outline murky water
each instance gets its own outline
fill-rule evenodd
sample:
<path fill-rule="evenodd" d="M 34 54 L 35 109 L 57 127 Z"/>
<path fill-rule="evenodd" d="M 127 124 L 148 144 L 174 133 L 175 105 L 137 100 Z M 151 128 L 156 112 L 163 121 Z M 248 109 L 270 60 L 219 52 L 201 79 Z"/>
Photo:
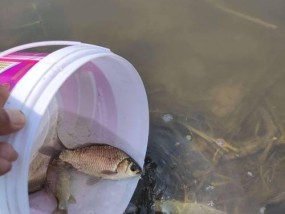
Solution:
<path fill-rule="evenodd" d="M 129 213 L 144 213 L 165 212 L 159 201 L 175 200 L 190 203 L 197 202 L 230 213 L 284 213 L 285 172 L 284 163 L 285 148 L 284 144 L 285 106 L 284 92 L 285 70 L 285 45 L 284 1 L 279 0 L 272 2 L 264 0 L 245 1 L 201 0 L 179 0 L 175 1 L 165 0 L 144 1 L 140 0 L 110 0 L 98 1 L 92 0 L 10 1 L 0 0 L 0 50 L 20 44 L 34 41 L 55 39 L 78 40 L 108 47 L 134 64 L 144 81 L 148 95 L 151 113 L 151 125 L 146 174 L 140 183 L 130 206 Z"/>

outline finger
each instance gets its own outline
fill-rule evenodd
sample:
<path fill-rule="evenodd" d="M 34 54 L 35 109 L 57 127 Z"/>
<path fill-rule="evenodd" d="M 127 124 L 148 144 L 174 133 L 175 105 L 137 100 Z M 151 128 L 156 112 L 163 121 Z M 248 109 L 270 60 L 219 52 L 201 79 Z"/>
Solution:
<path fill-rule="evenodd" d="M 8 98 L 9 94 L 9 92 L 6 86 L 5 88 L 3 85 L 0 85 L 0 107 L 2 107 Z"/>
<path fill-rule="evenodd" d="M 15 150 L 10 144 L 6 143 L 0 142 L 0 158 L 7 159 L 5 160 L 12 162 L 10 161 L 14 161 L 18 158 L 18 154 Z"/>
<path fill-rule="evenodd" d="M 7 161 L 7 160 L 0 157 L 0 175 L 2 175 L 10 171 L 12 167 L 12 166 L 11 162 Z"/>
<path fill-rule="evenodd" d="M 20 129 L 24 126 L 25 122 L 25 118 L 23 114 L 20 111 L 12 109 L 6 109 L 0 108 L 0 135 L 10 134 L 11 133 Z"/>

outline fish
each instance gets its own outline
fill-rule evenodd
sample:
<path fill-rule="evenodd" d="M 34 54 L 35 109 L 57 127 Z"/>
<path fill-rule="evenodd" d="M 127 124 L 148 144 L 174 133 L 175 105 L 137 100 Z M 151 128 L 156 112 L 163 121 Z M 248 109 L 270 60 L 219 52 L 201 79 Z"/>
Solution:
<path fill-rule="evenodd" d="M 117 148 L 106 144 L 92 144 L 92 145 L 79 148 L 63 150 L 59 155 L 59 159 L 71 165 L 78 171 L 94 177 L 105 179 L 118 180 L 132 177 L 141 175 L 142 170 L 138 164 L 128 155 L 124 152 Z"/>
<path fill-rule="evenodd" d="M 46 175 L 49 163 L 51 158 L 48 156 L 38 153 L 35 157 L 31 162 L 29 168 L 28 186 L 28 190 L 30 194 L 31 193 L 38 191 L 43 188 L 44 185 L 46 180 Z"/>
<path fill-rule="evenodd" d="M 50 124 L 50 128 L 43 143 L 44 146 L 41 146 L 39 150 L 32 153 L 31 160 L 29 166 L 28 188 L 28 193 L 33 193 L 42 189 L 44 186 L 46 179 L 46 175 L 48 167 L 49 164 L 55 155 L 45 154 L 40 152 L 41 147 L 46 147 L 48 146 L 55 149 L 60 149 L 62 148 L 56 131 L 57 120 L 55 120 Z M 41 141 L 41 137 L 37 140 Z"/>
<path fill-rule="evenodd" d="M 57 202 L 57 206 L 56 210 L 54 210 L 53 214 L 67 214 L 67 207 L 68 203 L 76 203 L 76 201 L 73 196 L 72 197 L 70 190 L 71 184 L 71 178 L 69 170 L 70 170 L 68 165 L 66 165 L 63 161 L 58 159 L 54 159 L 48 166 L 46 182 L 46 187 L 47 191 L 53 195 L 56 198 Z"/>

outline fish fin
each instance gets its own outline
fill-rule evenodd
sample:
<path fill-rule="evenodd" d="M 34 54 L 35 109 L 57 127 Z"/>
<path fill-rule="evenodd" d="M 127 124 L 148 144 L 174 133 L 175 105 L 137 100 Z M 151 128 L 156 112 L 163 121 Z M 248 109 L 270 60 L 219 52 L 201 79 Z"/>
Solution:
<path fill-rule="evenodd" d="M 99 144 L 93 143 L 86 143 L 82 144 L 76 147 L 76 149 L 81 148 L 88 147 L 96 145 L 96 146 Z"/>
<path fill-rule="evenodd" d="M 114 175 L 118 173 L 115 171 L 108 170 L 104 170 L 100 173 L 107 175 Z"/>
<path fill-rule="evenodd" d="M 109 144 L 99 143 L 94 143 L 88 142 L 90 143 L 85 143 L 80 145 L 75 148 L 75 149 L 88 147 L 95 146 L 111 146 Z"/>
<path fill-rule="evenodd" d="M 72 195 L 70 195 L 70 197 L 68 201 L 69 203 L 74 204 L 76 203 L 76 200 L 74 196 Z"/>
<path fill-rule="evenodd" d="M 56 198 L 51 189 L 51 182 L 50 184 L 46 178 L 46 183 L 44 185 L 44 189 L 46 193 L 47 193 L 49 197 L 56 199 Z"/>
<path fill-rule="evenodd" d="M 90 176 L 86 182 L 86 185 L 91 186 L 89 185 L 93 185 L 101 180 L 101 178 L 99 177 L 94 177 L 92 176 L 91 178 Z"/>
<path fill-rule="evenodd" d="M 58 161 L 61 167 L 64 167 L 64 169 L 70 170 L 75 168 L 73 167 L 72 164 L 69 163 L 64 161 L 61 159 L 56 159 L 54 160 Z"/>
<path fill-rule="evenodd" d="M 40 153 L 53 158 L 57 158 L 61 152 L 61 150 L 58 150 L 51 146 L 43 146 L 39 149 L 39 153 Z"/>

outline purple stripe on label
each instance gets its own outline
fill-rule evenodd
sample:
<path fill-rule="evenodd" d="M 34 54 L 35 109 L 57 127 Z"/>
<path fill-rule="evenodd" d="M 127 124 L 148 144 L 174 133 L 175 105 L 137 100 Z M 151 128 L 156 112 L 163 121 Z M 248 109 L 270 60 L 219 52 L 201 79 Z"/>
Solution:
<path fill-rule="evenodd" d="M 44 53 L 14 53 L 0 58 L 0 85 L 4 85 L 6 87 L 11 91 L 13 88 L 22 77 L 37 63 L 48 54 Z"/>

